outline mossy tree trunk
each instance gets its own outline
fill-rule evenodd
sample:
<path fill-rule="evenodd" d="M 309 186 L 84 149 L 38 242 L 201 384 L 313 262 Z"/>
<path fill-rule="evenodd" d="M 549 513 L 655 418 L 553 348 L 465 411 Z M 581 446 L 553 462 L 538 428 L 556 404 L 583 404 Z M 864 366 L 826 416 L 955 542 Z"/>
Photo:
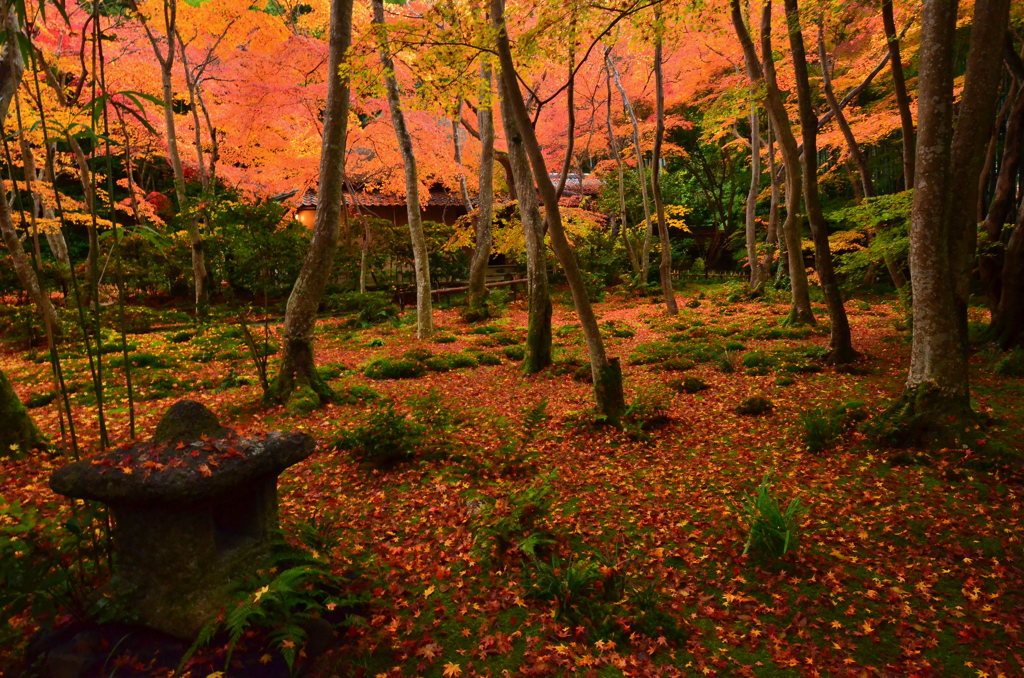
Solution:
<path fill-rule="evenodd" d="M 827 225 L 822 211 L 818 185 L 817 118 L 812 99 L 798 0 L 785 0 L 784 5 L 787 18 L 789 39 L 795 76 L 803 150 L 801 166 L 804 201 L 815 250 L 815 266 L 831 323 L 831 332 L 828 362 L 835 364 L 850 363 L 859 356 L 852 346 L 852 335 L 830 249 Z"/>
<path fill-rule="evenodd" d="M 617 166 L 617 191 L 619 202 L 619 215 L 621 235 L 631 266 L 634 275 L 638 277 L 642 274 L 639 259 L 628 233 L 628 217 L 625 192 L 625 165 L 612 124 L 612 106 L 611 71 L 610 67 L 606 67 L 606 124 L 609 141 L 609 148 Z M 610 58 L 610 48 L 606 47 L 605 52 L 606 63 Z"/>
<path fill-rule="evenodd" d="M 283 356 L 278 374 L 266 396 L 266 401 L 278 401 L 297 411 L 307 411 L 320 405 L 321 401 L 334 395 L 316 372 L 313 348 L 313 340 L 319 303 L 327 287 L 338 243 L 343 212 L 345 179 L 344 169 L 349 102 L 349 85 L 340 70 L 351 41 L 352 14 L 353 0 L 332 0 L 331 7 L 328 70 L 328 87 L 323 129 L 317 208 L 309 250 L 287 303 L 283 334 Z"/>
<path fill-rule="evenodd" d="M 618 360 L 607 357 L 600 332 L 573 249 L 564 232 L 555 188 L 552 183 L 523 99 L 519 85 L 503 14 L 503 0 L 491 0 L 490 5 L 492 22 L 497 34 L 497 50 L 501 66 L 501 77 L 515 126 L 522 141 L 545 208 L 544 218 L 552 248 L 562 267 L 572 294 L 587 346 L 590 360 L 598 412 L 608 420 L 617 424 L 625 408 L 621 372 Z"/>
<path fill-rule="evenodd" d="M 45 445 L 45 439 L 27 412 L 4 373 L 0 370 L 0 458 L 26 452 L 34 448 L 38 448 Z"/>
<path fill-rule="evenodd" d="M 783 225 L 783 229 L 791 286 L 791 306 L 788 322 L 793 325 L 812 324 L 816 323 L 810 304 L 808 281 L 803 259 L 801 228 L 799 214 L 801 199 L 801 185 L 799 151 L 777 82 L 771 42 L 772 6 L 770 0 L 766 0 L 762 9 L 760 35 L 763 66 L 751 39 L 738 0 L 731 0 L 731 19 L 744 53 L 748 77 L 755 86 L 764 88 L 765 96 L 764 102 L 780 149 L 785 169 L 785 190 L 786 218 Z"/>
<path fill-rule="evenodd" d="M 421 339 L 430 338 L 434 332 L 432 312 L 431 287 L 428 254 L 419 201 L 419 185 L 416 161 L 411 137 L 406 124 L 392 56 L 386 32 L 383 0 L 372 0 L 373 24 L 378 26 L 378 47 L 383 68 L 389 109 L 402 157 L 405 177 L 406 201 L 409 229 L 413 252 L 417 297 L 417 336 Z"/>
<path fill-rule="evenodd" d="M 761 163 L 760 152 L 760 122 L 756 103 L 751 102 L 750 123 L 751 181 L 746 200 L 745 219 L 745 240 L 749 270 L 749 289 L 754 290 L 760 289 L 766 281 L 766 276 L 760 260 L 757 255 L 756 238 L 756 206 L 760 188 Z"/>
<path fill-rule="evenodd" d="M 540 211 L 532 173 L 523 143 L 523 139 L 517 128 L 503 79 L 498 77 L 498 85 L 503 125 L 506 137 L 511 174 L 518 198 L 518 209 L 523 227 L 526 247 L 528 295 L 529 299 L 528 326 L 526 341 L 526 353 L 523 363 L 523 371 L 527 374 L 537 373 L 552 363 L 552 306 L 548 277 L 544 226 Z"/>
<path fill-rule="evenodd" d="M 475 225 L 475 245 L 470 264 L 468 303 L 470 309 L 485 315 L 487 291 L 486 284 L 487 268 L 492 242 L 491 223 L 493 216 L 494 127 L 491 98 L 492 86 L 491 68 L 485 63 L 481 68 L 480 99 L 477 116 L 481 147 L 479 178 L 478 204 Z M 458 134 L 457 126 L 454 131 Z"/>
<path fill-rule="evenodd" d="M 976 174 L 965 181 L 955 159 L 972 162 L 964 135 L 973 135 L 978 130 L 960 130 L 965 123 L 989 130 L 992 118 L 985 119 L 987 108 L 994 117 L 994 107 L 984 99 L 995 94 L 978 91 L 978 87 L 990 81 L 989 69 L 1001 67 L 998 60 L 988 64 L 982 58 L 995 34 L 1002 46 L 1008 11 L 1006 0 L 981 0 L 976 4 L 961 111 L 954 137 L 954 38 L 957 22 L 957 4 L 946 0 L 925 0 L 922 16 L 918 87 L 918 128 L 913 209 L 910 230 L 910 260 L 913 301 L 913 341 L 909 373 L 904 393 L 875 424 L 879 437 L 900 445 L 959 446 L 965 437 L 971 435 L 975 418 L 970 406 L 967 354 L 962 336 L 957 290 L 965 273 L 957 258 L 962 255 L 963 226 L 956 221 L 960 209 L 974 210 L 973 190 L 977 188 Z M 984 150 L 983 138 L 976 153 Z"/>

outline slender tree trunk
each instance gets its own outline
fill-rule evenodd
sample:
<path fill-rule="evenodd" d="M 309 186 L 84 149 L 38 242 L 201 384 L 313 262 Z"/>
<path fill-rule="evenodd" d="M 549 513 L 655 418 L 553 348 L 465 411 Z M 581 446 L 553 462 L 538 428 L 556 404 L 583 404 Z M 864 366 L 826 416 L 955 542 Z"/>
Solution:
<path fill-rule="evenodd" d="M 0 458 L 14 456 L 15 453 L 26 453 L 31 450 L 45 446 L 46 440 L 19 399 L 2 370 L 0 370 Z"/>
<path fill-rule="evenodd" d="M 619 214 L 621 225 L 621 235 L 634 275 L 639 277 L 642 273 L 639 259 L 628 234 L 628 219 L 625 190 L 625 170 L 624 163 L 612 125 L 612 109 L 611 72 L 606 63 L 606 86 L 607 92 L 606 123 L 609 139 L 609 147 L 617 166 L 617 190 L 619 201 Z"/>
<path fill-rule="evenodd" d="M 22 244 L 17 234 L 6 192 L 0 192 L 0 233 L 11 255 L 13 267 L 23 287 L 36 307 L 42 323 L 51 327 L 55 337 L 59 337 L 61 333 L 61 323 L 51 302 L 29 261 Z M 9 39 L 4 42 L 0 59 L 0 128 L 6 136 L 6 118 L 23 76 L 24 66 L 19 42 L 13 37 L 21 33 L 14 6 L 10 5 L 6 15 L 4 28 Z"/>
<path fill-rule="evenodd" d="M 892 0 L 883 0 L 882 7 L 882 14 L 884 30 L 886 35 L 890 59 L 890 66 L 898 109 L 900 114 L 903 143 L 903 164 L 904 185 L 907 190 L 915 186 L 915 150 L 916 146 L 914 122 L 910 107 L 910 101 L 908 96 L 900 50 L 900 39 L 897 34 L 894 17 Z"/>
<path fill-rule="evenodd" d="M 767 129 L 768 145 L 768 167 L 771 184 L 771 192 L 765 254 L 762 263 L 763 273 L 766 281 L 771 275 L 771 267 L 774 261 L 775 252 L 778 242 L 779 208 L 780 190 L 778 176 L 775 163 L 774 146 L 774 139 L 770 124 Z"/>
<path fill-rule="evenodd" d="M 1005 251 L 1001 278 L 1002 282 L 999 302 L 993 315 L 992 330 L 997 343 L 1004 350 L 1024 347 L 1024 201 L 1018 212 L 1016 225 L 1009 239 Z"/>
<path fill-rule="evenodd" d="M 732 23 L 743 48 L 748 76 L 755 85 L 764 87 L 766 108 L 781 151 L 786 173 L 786 217 L 783 228 L 791 286 L 791 307 L 788 322 L 795 325 L 816 323 L 810 304 L 808 282 L 803 259 L 801 229 L 799 220 L 800 198 L 800 170 L 799 151 L 777 83 L 771 45 L 771 1 L 765 0 L 762 11 L 760 35 L 763 64 L 759 59 L 748 31 L 740 7 L 739 0 L 730 0 Z"/>
<path fill-rule="evenodd" d="M 979 254 L 979 271 L 982 285 L 991 309 L 998 309 L 1002 294 L 1002 273 L 1005 261 L 1005 251 L 1002 247 L 1004 238 L 1003 233 L 1004 226 L 1013 220 L 1018 177 L 1024 133 L 1024 88 L 1020 86 L 1007 121 L 1003 152 L 993 200 L 984 221 L 983 229 L 988 244 Z M 993 313 L 992 324 L 997 324 L 997 314 Z"/>
<path fill-rule="evenodd" d="M 749 117 L 751 132 L 750 142 L 751 156 L 751 179 L 746 201 L 745 218 L 745 236 L 749 269 L 749 289 L 758 291 L 766 282 L 764 270 L 757 255 L 756 232 L 756 211 L 757 199 L 760 192 L 760 180 L 761 170 L 759 116 L 756 103 L 751 102 L 751 112 Z"/>
<path fill-rule="evenodd" d="M 818 188 L 817 145 L 817 116 L 813 108 L 798 0 L 785 0 L 785 9 L 788 21 L 789 39 L 794 67 L 803 143 L 802 180 L 805 205 L 815 247 L 815 264 L 831 323 L 831 332 L 829 362 L 836 364 L 848 363 L 856 359 L 857 354 L 852 345 L 852 336 L 830 250 L 827 226 L 822 212 Z"/>
<path fill-rule="evenodd" d="M 186 190 L 186 181 L 178 147 L 178 142 L 173 107 L 173 68 L 176 43 L 175 37 L 177 14 L 177 0 L 164 0 L 163 4 L 166 46 L 166 55 L 161 54 L 158 38 L 151 31 L 147 23 L 143 25 L 160 66 L 163 103 L 169 159 L 172 167 L 179 211 L 189 236 L 194 279 L 196 311 L 199 316 L 205 315 L 209 299 L 208 275 L 205 263 L 205 254 L 197 220 L 191 213 Z"/>
<path fill-rule="evenodd" d="M 526 340 L 526 353 L 523 365 L 524 374 L 535 374 L 552 363 L 552 307 L 547 267 L 544 225 L 540 211 L 532 173 L 522 137 L 515 123 L 515 118 L 503 78 L 499 76 L 497 84 L 500 95 L 501 116 L 507 143 L 510 167 L 518 198 L 518 208 L 523 227 L 526 247 L 529 306 L 528 330 Z"/>
<path fill-rule="evenodd" d="M 950 223 L 950 261 L 961 350 L 966 357 L 969 350 L 968 327 L 968 309 L 970 300 L 971 280 L 976 258 L 978 226 L 976 218 L 978 183 L 988 139 L 997 111 L 1011 0 L 977 0 L 975 4 L 964 84 L 958 109 L 952 146 L 951 170 L 952 174 L 951 186 L 957 191 L 957 199 L 951 202 Z"/>
<path fill-rule="evenodd" d="M 278 400 L 297 412 L 306 412 L 319 406 L 324 398 L 334 395 L 315 369 L 313 342 L 318 307 L 329 281 L 334 257 L 338 246 L 340 226 L 344 216 L 345 162 L 349 99 L 349 84 L 340 70 L 351 41 L 353 0 L 331 0 L 328 66 L 328 85 L 323 128 L 317 207 L 310 246 L 302 267 L 288 299 L 283 331 L 283 356 L 278 374 L 267 396 L 267 400 Z"/>
<path fill-rule="evenodd" d="M 522 139 L 544 206 L 544 216 L 552 248 L 563 269 L 573 297 L 589 353 L 598 412 L 612 422 L 617 424 L 625 407 L 621 370 L 618 359 L 607 357 L 595 314 L 589 300 L 575 255 L 563 229 L 555 188 L 551 183 L 540 147 L 538 143 L 520 90 L 504 20 L 502 0 L 490 0 L 491 18 L 497 33 L 497 50 L 501 66 L 501 74 L 514 122 Z"/>
<path fill-rule="evenodd" d="M 407 212 L 414 259 L 417 295 L 417 335 L 421 340 L 431 337 L 434 332 L 431 298 L 431 286 L 428 255 L 419 202 L 419 183 L 411 136 L 406 125 L 393 60 L 384 26 L 385 22 L 383 0 L 372 0 L 374 24 L 380 26 L 378 35 L 380 58 L 385 72 L 384 76 L 390 113 L 403 161 L 405 180 Z"/>
<path fill-rule="evenodd" d="M 867 160 L 856 139 L 837 100 L 832 86 L 831 73 L 825 42 L 824 28 L 823 24 L 819 23 L 819 58 L 823 74 L 823 89 L 828 103 L 846 143 L 851 156 L 857 166 L 864 197 L 870 198 L 876 195 Z M 906 284 L 906 280 L 898 264 L 890 254 L 886 253 L 883 257 L 884 263 L 897 290 L 902 289 Z"/>
<path fill-rule="evenodd" d="M 477 112 L 481 143 L 479 179 L 478 209 L 475 227 L 476 242 L 471 261 L 468 298 L 470 310 L 481 310 L 486 308 L 487 289 L 486 284 L 487 267 L 492 243 L 491 223 L 493 216 L 494 127 L 491 103 L 491 71 L 489 65 L 484 64 L 481 69 L 480 103 Z"/>
<path fill-rule="evenodd" d="M 615 82 L 632 125 L 633 139 L 637 162 L 638 182 L 640 186 L 645 223 L 644 239 L 639 253 L 641 285 L 646 285 L 648 277 L 653 231 L 653 226 L 645 175 L 645 166 L 639 131 L 639 123 L 611 55 L 611 51 L 609 47 L 605 52 L 607 67 Z"/>
<path fill-rule="evenodd" d="M 1003 131 L 1003 126 L 1007 119 L 1016 100 L 1018 92 L 1017 80 L 1011 79 L 1007 95 L 992 128 L 985 156 L 982 170 L 978 180 L 977 222 L 985 222 L 987 213 L 985 195 L 995 162 L 997 146 Z"/>
<path fill-rule="evenodd" d="M 661 5 L 655 5 L 656 32 L 654 54 L 654 68 L 656 88 L 656 127 L 651 166 L 651 176 L 652 194 L 658 221 L 659 240 L 661 249 L 659 272 L 662 291 L 664 296 L 667 315 L 678 315 L 678 310 L 672 282 L 672 265 L 671 246 L 659 179 L 660 175 L 661 151 L 665 128 L 665 100 L 662 62 Z"/>
<path fill-rule="evenodd" d="M 71 264 L 66 242 L 60 228 L 48 227 L 44 233 L 53 255 L 62 268 L 70 268 Z M 19 133 L 19 141 L 21 149 L 26 181 L 28 185 L 40 180 L 40 172 L 36 166 L 34 153 L 24 133 Z M 44 204 L 41 194 L 33 191 L 33 203 L 34 215 L 50 220 L 54 218 L 53 210 Z M 44 179 L 52 186 L 53 182 L 48 179 Z"/>

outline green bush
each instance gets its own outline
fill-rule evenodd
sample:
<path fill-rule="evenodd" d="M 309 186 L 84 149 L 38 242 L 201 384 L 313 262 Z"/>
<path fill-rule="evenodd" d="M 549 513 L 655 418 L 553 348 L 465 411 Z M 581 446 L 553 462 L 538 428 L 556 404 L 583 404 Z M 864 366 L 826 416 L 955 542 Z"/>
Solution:
<path fill-rule="evenodd" d="M 480 495 L 469 498 L 470 515 L 475 514 L 472 523 L 475 534 L 475 549 L 486 556 L 506 557 L 512 549 L 529 556 L 537 556 L 540 549 L 554 542 L 554 536 L 550 526 L 552 503 L 550 482 L 556 476 L 552 474 L 540 479 L 526 488 L 512 491 L 496 498 Z"/>
<path fill-rule="evenodd" d="M 691 369 L 696 365 L 693 361 L 686 358 L 670 358 L 661 363 L 660 368 L 664 371 L 683 371 Z"/>
<path fill-rule="evenodd" d="M 184 330 L 167 335 L 166 340 L 172 343 L 185 343 L 191 340 L 195 336 L 195 332 L 186 330 Z"/>
<path fill-rule="evenodd" d="M 341 449 L 350 451 L 356 458 L 378 468 L 388 468 L 412 458 L 416 453 L 419 446 L 423 443 L 427 427 L 396 411 L 393 401 L 388 400 L 383 402 L 371 411 L 366 421 L 355 429 L 340 436 L 335 442 L 335 446 Z"/>
<path fill-rule="evenodd" d="M 403 358 L 419 362 L 425 361 L 434 356 L 433 352 L 426 348 L 422 347 L 418 347 L 405 351 L 402 355 Z"/>
<path fill-rule="evenodd" d="M 783 513 L 778 501 L 771 493 L 770 473 L 765 473 L 756 494 L 748 497 L 738 510 L 748 529 L 748 537 L 743 554 L 753 553 L 768 560 L 776 560 L 793 551 L 796 545 L 799 516 L 802 512 L 799 500 L 794 498 Z"/>
<path fill-rule="evenodd" d="M 453 343 L 457 341 L 456 337 L 449 335 L 438 335 L 434 337 L 434 343 L 446 344 Z"/>
<path fill-rule="evenodd" d="M 513 345 L 509 346 L 506 346 L 503 350 L 504 355 L 511 360 L 522 361 L 525 357 L 526 351 L 524 346 L 520 345 Z"/>
<path fill-rule="evenodd" d="M 361 294 L 357 292 L 344 292 L 326 295 L 321 305 L 324 310 L 336 313 L 354 314 L 357 321 L 364 325 L 372 325 L 388 321 L 398 317 L 399 310 L 388 293 L 382 292 L 369 292 Z"/>
<path fill-rule="evenodd" d="M 759 416 L 763 414 L 771 412 L 773 405 L 768 399 L 762 396 L 753 396 L 744 399 L 737 407 L 735 411 L 739 414 L 750 416 Z"/>
<path fill-rule="evenodd" d="M 763 351 L 750 351 L 743 356 L 740 362 L 744 367 L 757 369 L 762 368 L 766 369 L 775 367 L 778 363 L 778 358 Z"/>
<path fill-rule="evenodd" d="M 741 351 L 745 350 L 745 345 L 741 342 L 733 340 L 734 341 L 729 341 L 725 344 L 724 348 L 729 351 Z"/>
<path fill-rule="evenodd" d="M 1001 359 L 996 364 L 994 370 L 996 374 L 1009 377 L 1020 377 L 1024 376 L 1024 349 L 1018 348 Z"/>
<path fill-rule="evenodd" d="M 422 363 L 413 360 L 388 358 L 380 358 L 367 365 L 363 372 L 366 377 L 377 380 L 396 379 L 411 379 L 420 377 L 424 374 L 426 369 Z"/>
<path fill-rule="evenodd" d="M 831 447 L 838 441 L 845 429 L 843 417 L 834 410 L 830 411 L 819 408 L 815 408 L 799 414 L 798 420 L 802 430 L 801 438 L 808 451 L 814 454 L 819 453 Z"/>
<path fill-rule="evenodd" d="M 480 365 L 488 366 L 501 365 L 502 361 L 500 357 L 493 353 L 481 352 L 477 355 L 477 359 Z"/>
<path fill-rule="evenodd" d="M 698 377 L 688 376 L 682 379 L 676 379 L 669 381 L 667 385 L 671 388 L 681 393 L 685 393 L 692 394 L 709 388 L 708 384 Z"/>

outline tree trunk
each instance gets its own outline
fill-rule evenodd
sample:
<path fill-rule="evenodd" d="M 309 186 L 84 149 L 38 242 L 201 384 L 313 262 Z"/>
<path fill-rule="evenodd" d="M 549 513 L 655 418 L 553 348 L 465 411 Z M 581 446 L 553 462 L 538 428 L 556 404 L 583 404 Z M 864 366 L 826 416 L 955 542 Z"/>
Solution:
<path fill-rule="evenodd" d="M 0 458 L 13 456 L 18 453 L 25 453 L 33 449 L 45 447 L 46 440 L 24 407 L 2 370 L 0 370 Z"/>
<path fill-rule="evenodd" d="M 518 208 L 523 227 L 526 247 L 529 306 L 528 330 L 526 340 L 526 353 L 523 365 L 524 374 L 535 374 L 552 363 L 552 307 L 548 278 L 544 226 L 540 211 L 532 173 L 522 137 L 517 127 L 503 78 L 498 77 L 498 88 L 500 95 L 501 115 L 507 142 L 510 168 L 518 197 Z"/>
<path fill-rule="evenodd" d="M 479 180 L 478 209 L 475 226 L 476 242 L 470 265 L 468 304 L 471 311 L 485 311 L 487 294 L 486 281 L 487 269 L 492 241 L 491 224 L 493 213 L 494 128 L 491 101 L 491 68 L 485 64 L 481 68 L 480 102 L 477 113 L 481 144 Z"/>
<path fill-rule="evenodd" d="M 338 243 L 344 203 L 346 138 L 349 107 L 349 84 L 339 71 L 351 42 L 353 0 L 331 0 L 329 51 L 327 67 L 328 85 L 323 128 L 317 207 L 309 250 L 287 303 L 283 332 L 284 346 L 280 369 L 266 399 L 283 402 L 294 412 L 306 412 L 319 406 L 322 399 L 334 395 L 315 369 L 313 342 L 318 306 L 327 287 Z"/>
<path fill-rule="evenodd" d="M 490 0 L 491 18 L 497 33 L 497 50 L 501 66 L 501 74 L 513 118 L 512 122 L 520 135 L 544 204 L 544 216 L 552 248 L 562 266 L 573 297 L 589 353 L 598 412 L 610 422 L 618 423 L 625 408 L 621 370 L 618 359 L 607 357 L 598 325 L 571 245 L 567 239 L 562 224 L 555 188 L 552 184 L 520 90 L 504 20 L 502 0 Z"/>
<path fill-rule="evenodd" d="M 1006 350 L 1024 347 L 1024 202 L 1022 202 L 1017 218 L 1016 225 L 1007 243 L 1003 263 L 1001 292 L 999 303 L 993 315 L 992 325 L 993 335 L 1001 349 Z"/>
<path fill-rule="evenodd" d="M 1007 94 L 1004 98 L 1004 102 L 992 128 L 984 159 L 982 170 L 979 176 L 978 184 L 977 213 L 977 222 L 985 222 L 987 213 L 985 194 L 995 162 L 996 149 L 1002 135 L 1004 123 L 1007 123 L 1007 119 L 1014 104 L 1018 93 L 1018 84 L 1016 80 L 1011 80 Z"/>
<path fill-rule="evenodd" d="M 69 269 L 71 264 L 66 241 L 60 228 L 46 228 L 44 233 L 53 255 L 62 268 Z M 36 166 L 34 153 L 24 133 L 20 133 L 19 138 L 26 182 L 27 187 L 39 180 L 39 171 Z M 33 201 L 34 216 L 49 219 L 54 219 L 53 210 L 44 204 L 41 194 L 34 191 L 32 195 Z M 52 187 L 53 182 L 46 178 Z M 66 273 L 62 273 L 62 279 Z"/>
<path fill-rule="evenodd" d="M 910 260 L 913 303 L 913 342 L 909 372 L 904 395 L 880 417 L 879 436 L 888 442 L 900 445 L 959 445 L 958 425 L 970 416 L 967 359 L 960 346 L 955 309 L 949 242 L 950 238 L 951 169 L 953 128 L 954 35 L 957 17 L 957 4 L 948 0 L 925 0 L 923 8 L 918 86 L 918 129 L 915 185 L 910 233 Z"/>
<path fill-rule="evenodd" d="M 1003 153 L 994 197 L 983 224 L 987 245 L 979 254 L 979 271 L 982 285 L 990 307 L 994 310 L 998 307 L 1002 296 L 1002 273 L 1005 261 L 1003 229 L 1013 218 L 1024 131 L 1024 87 L 1019 87 L 1006 127 Z"/>
<path fill-rule="evenodd" d="M 177 0 L 164 0 L 164 15 L 167 56 L 161 54 L 157 38 L 150 30 L 147 24 L 143 24 L 161 68 L 162 93 L 169 159 L 172 167 L 179 212 L 189 235 L 194 279 L 196 312 L 199 317 L 205 314 L 209 299 L 208 275 L 205 263 L 205 253 L 196 218 L 191 214 L 186 189 L 186 182 L 180 156 L 173 107 L 173 84 L 172 80 L 175 46 Z"/>
<path fill-rule="evenodd" d="M 756 86 L 764 86 L 766 106 L 775 135 L 778 140 L 786 172 L 786 217 L 783 228 L 791 286 L 791 307 L 788 323 L 795 325 L 814 324 L 815 320 L 810 304 L 807 276 L 803 260 L 801 230 L 799 218 L 800 199 L 799 151 L 777 83 L 771 45 L 771 1 L 766 0 L 762 10 L 760 35 L 763 64 L 763 69 L 745 24 L 738 0 L 730 0 L 732 23 L 743 48 L 748 76 Z"/>
<path fill-rule="evenodd" d="M 778 176 L 775 163 L 774 148 L 774 140 L 770 124 L 767 129 L 768 143 L 768 167 L 771 184 L 771 192 L 765 254 L 762 263 L 762 267 L 766 282 L 771 275 L 771 267 L 774 261 L 775 251 L 778 241 L 779 206 L 780 190 Z"/>
<path fill-rule="evenodd" d="M 907 91 L 900 51 L 900 39 L 897 35 L 894 17 L 892 0 L 883 0 L 882 7 L 883 24 L 888 46 L 890 66 L 897 105 L 900 114 L 903 143 L 903 151 L 904 183 L 905 189 L 913 188 L 915 184 L 915 165 L 916 147 L 914 122 L 910 107 L 910 102 Z"/>
<path fill-rule="evenodd" d="M 824 27 L 819 22 L 819 58 L 823 74 L 823 87 L 826 99 L 844 138 L 851 156 L 857 166 L 864 197 L 870 198 L 876 195 L 867 160 L 856 140 L 836 97 L 832 86 L 831 73 L 825 42 Z M 898 291 L 906 285 L 906 280 L 898 264 L 890 254 L 884 254 L 883 259 L 893 283 Z"/>
<path fill-rule="evenodd" d="M 611 71 L 606 65 L 606 85 L 607 93 L 606 123 L 609 139 L 609 147 L 613 157 L 616 162 L 618 179 L 617 190 L 619 201 L 620 230 L 623 241 L 634 275 L 639 277 L 641 273 L 640 262 L 628 234 L 628 219 L 625 192 L 625 170 L 624 163 L 612 125 L 612 110 Z"/>
<path fill-rule="evenodd" d="M 667 315 L 678 315 L 678 310 L 672 282 L 672 265 L 671 246 L 659 179 L 660 173 L 661 151 L 665 128 L 664 120 L 665 110 L 664 81 L 662 63 L 662 43 L 661 26 L 656 26 L 656 32 L 654 54 L 654 66 L 656 89 L 656 126 L 651 165 L 651 176 L 652 194 L 658 221 L 659 240 L 661 248 L 660 264 L 659 269 L 662 292 L 664 296 Z M 655 5 L 655 22 L 661 24 L 661 5 Z"/>
<path fill-rule="evenodd" d="M 38 278 L 28 259 L 22 244 L 17 234 L 6 192 L 0 192 L 0 233 L 11 255 L 13 267 L 23 287 L 36 307 L 41 321 L 44 325 L 50 327 L 55 337 L 60 337 L 62 327 L 59 319 L 47 293 L 42 287 Z M 23 76 L 24 66 L 19 42 L 13 38 L 4 42 L 3 54 L 0 58 L 0 128 L 6 136 L 6 118 Z M 8 36 L 16 36 L 21 32 L 14 6 L 11 5 L 5 18 L 5 30 Z"/>
<path fill-rule="evenodd" d="M 969 350 L 968 325 L 971 279 L 976 257 L 978 225 L 976 218 L 978 183 L 988 139 L 997 111 L 1003 65 L 1003 57 L 1011 0 L 977 0 L 975 4 L 964 84 L 958 109 L 952 145 L 951 168 L 951 184 L 958 196 L 951 202 L 949 230 L 950 264 L 961 349 L 966 356 Z"/>
<path fill-rule="evenodd" d="M 815 247 L 815 264 L 831 323 L 830 353 L 827 362 L 838 364 L 852 362 L 858 356 L 852 345 L 852 336 L 839 285 L 834 270 L 827 229 L 820 202 L 817 172 L 817 116 L 814 111 L 811 96 L 798 0 L 785 0 L 784 4 L 788 22 L 788 30 L 794 68 L 803 143 L 802 179 L 806 210 Z"/>
<path fill-rule="evenodd" d="M 413 252 L 417 294 L 417 336 L 421 339 L 430 338 L 434 332 L 431 297 L 431 286 L 428 255 L 419 202 L 419 185 L 416 162 L 411 137 L 407 128 L 401 102 L 394 64 L 384 26 L 385 22 L 383 0 L 372 0 L 373 12 L 373 24 L 380 26 L 378 36 L 378 46 L 383 67 L 389 110 L 403 160 L 405 179 L 407 214 Z"/>
<path fill-rule="evenodd" d="M 760 289 L 766 281 L 763 267 L 757 255 L 756 236 L 756 209 L 757 199 L 760 192 L 760 182 L 761 168 L 759 118 L 756 104 L 752 103 L 749 117 L 751 132 L 750 142 L 751 156 L 751 180 L 746 201 L 745 218 L 745 237 L 748 256 L 749 274 L 749 287 L 752 291 Z"/>
<path fill-rule="evenodd" d="M 639 252 L 640 276 L 640 285 L 646 285 L 648 277 L 653 230 L 653 226 L 647 190 L 647 185 L 644 170 L 645 166 L 640 138 L 638 120 L 611 56 L 610 47 L 605 53 L 607 67 L 615 82 L 632 125 L 633 141 L 637 162 L 638 182 L 640 186 L 646 228 L 645 228 L 643 242 Z"/>

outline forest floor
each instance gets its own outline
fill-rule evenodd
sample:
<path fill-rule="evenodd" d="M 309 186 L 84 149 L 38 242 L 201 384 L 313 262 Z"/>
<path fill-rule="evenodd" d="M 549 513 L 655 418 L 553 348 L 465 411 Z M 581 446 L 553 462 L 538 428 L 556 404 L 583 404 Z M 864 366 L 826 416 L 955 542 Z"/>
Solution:
<path fill-rule="evenodd" d="M 583 340 L 570 305 L 555 304 L 555 367 L 525 378 L 518 362 L 527 316 L 521 300 L 493 321 L 469 326 L 452 310 L 437 311 L 438 340 L 418 341 L 409 322 L 355 329 L 345 320 L 327 320 L 317 329 L 317 361 L 343 400 L 305 416 L 258 408 L 261 391 L 236 327 L 132 336 L 136 348 L 139 438 L 148 438 L 166 406 L 183 396 L 201 401 L 238 430 L 304 429 L 320 444 L 313 457 L 285 472 L 280 482 L 282 528 L 295 539 L 303 538 L 326 568 L 349 575 L 369 601 L 356 608 L 365 623 L 340 630 L 341 640 L 307 668 L 321 676 L 686 675 L 735 676 L 1024 676 L 1023 464 L 1024 380 L 994 374 L 995 353 L 974 354 L 971 375 L 975 408 L 995 418 L 984 446 L 925 455 L 872 448 L 853 420 L 878 413 L 900 392 L 910 357 L 905 311 L 892 299 L 853 300 L 847 305 L 861 362 L 842 370 L 819 364 L 828 329 L 785 328 L 786 299 L 737 300 L 728 285 L 687 286 L 677 319 L 649 300 L 614 296 L 596 306 L 612 355 L 621 357 L 632 423 L 623 430 L 594 423 Z M 781 560 L 743 554 L 749 530 L 741 508 L 768 472 L 781 505 L 800 499 L 798 541 Z M 414 459 L 382 470 L 353 457 L 368 420 L 386 416 L 386 397 L 420 426 Z M 15 501 L 39 507 L 43 516 L 64 516 L 68 505 L 46 487 L 62 457 L 0 461 L 4 511 Z M 0 352 L 0 365 L 25 401 L 43 402 L 50 387 L 49 366 L 30 352 Z M 84 360 L 68 359 L 68 380 L 83 385 L 74 398 L 78 441 L 91 450 L 99 435 Z M 428 369 L 417 379 L 372 380 L 362 374 L 368 362 L 418 349 Z M 127 409 L 119 371 L 111 381 L 108 427 L 114 442 L 128 441 Z M 170 674 L 115 646 L 106 662 L 122 676 Z M 833 441 L 807 439 L 801 417 L 813 411 L 832 421 L 846 413 Z M 202 649 L 185 674 L 203 678 L 223 668 L 223 646 Z M 279 646 L 262 647 L 265 635 L 243 635 L 237 657 L 250 648 L 266 663 L 280 664 Z M 24 611 L 8 622 L 20 644 L 44 621 Z M 60 438 L 53 405 L 30 410 L 45 433 Z M 771 407 L 758 415 L 736 413 L 745 398 L 765 397 Z M 228 667 L 226 676 L 258 674 Z M 0 668 L 20 659 L 8 654 Z"/>

